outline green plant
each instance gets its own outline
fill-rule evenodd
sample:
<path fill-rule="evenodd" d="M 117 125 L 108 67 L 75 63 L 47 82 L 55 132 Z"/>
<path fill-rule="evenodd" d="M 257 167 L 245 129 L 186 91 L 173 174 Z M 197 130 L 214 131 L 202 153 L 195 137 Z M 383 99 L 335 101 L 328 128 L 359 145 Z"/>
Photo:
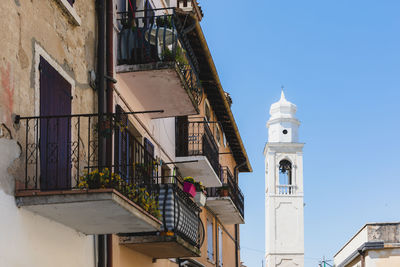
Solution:
<path fill-rule="evenodd" d="M 187 182 L 192 183 L 194 186 L 195 182 L 195 179 L 194 181 L 193 177 L 188 176 L 184 178 L 184 181 Z"/>
<path fill-rule="evenodd" d="M 158 195 L 154 194 L 150 194 L 145 187 L 138 187 L 134 184 L 129 184 L 124 180 L 117 174 L 110 172 L 108 168 L 105 168 L 99 172 L 98 168 L 91 172 L 85 172 L 84 175 L 79 178 L 78 185 L 77 187 L 81 189 L 97 189 L 112 188 L 117 190 L 124 194 L 126 197 L 137 204 L 145 210 L 160 220 L 161 216 L 160 211 L 158 205 L 157 199 Z"/>
<path fill-rule="evenodd" d="M 162 57 L 163 61 L 175 61 L 180 65 L 182 66 L 187 65 L 189 64 L 187 59 L 186 58 L 184 51 L 180 46 L 178 46 L 176 47 L 175 56 L 173 53 L 168 47 L 164 47 L 166 48 L 162 51 Z"/>
<path fill-rule="evenodd" d="M 172 22 L 172 16 L 159 16 L 161 17 L 157 17 L 156 22 L 157 26 L 161 27 L 165 27 L 171 29 L 173 25 Z"/>

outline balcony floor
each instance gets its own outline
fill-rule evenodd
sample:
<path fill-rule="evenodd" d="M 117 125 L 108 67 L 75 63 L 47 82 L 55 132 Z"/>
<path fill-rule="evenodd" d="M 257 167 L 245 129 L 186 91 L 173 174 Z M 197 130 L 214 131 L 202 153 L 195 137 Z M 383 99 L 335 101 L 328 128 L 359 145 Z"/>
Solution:
<path fill-rule="evenodd" d="M 84 190 L 50 191 L 43 192 L 35 191 L 24 191 L 16 193 L 16 201 L 18 206 L 47 218 L 58 222 L 64 225 L 72 228 L 85 234 L 105 234 L 130 233 L 154 231 L 158 231 L 161 225 L 160 221 L 146 212 L 137 205 L 113 189 L 100 189 L 98 190 Z"/>
<path fill-rule="evenodd" d="M 153 258 L 160 259 L 174 258 L 189 257 L 200 257 L 201 255 L 200 250 L 194 246 L 193 246 L 178 236 L 159 236 L 153 235 L 151 236 L 128 236 L 120 237 L 120 243 L 134 250 L 147 255 Z"/>
<path fill-rule="evenodd" d="M 180 116 L 193 115 L 198 113 L 198 109 L 191 92 L 185 84 L 184 79 L 178 68 L 174 62 L 168 63 L 154 63 L 134 65 L 121 65 L 116 67 L 117 75 L 117 79 L 120 84 L 121 80 L 129 90 L 138 100 L 145 110 L 164 110 L 164 113 L 156 113 L 148 114 L 153 118 L 160 118 Z"/>
<path fill-rule="evenodd" d="M 215 214 L 222 223 L 227 224 L 244 224 L 244 219 L 240 213 L 236 206 L 233 202 L 230 197 L 207 197 L 206 207 L 207 205 Z"/>
<path fill-rule="evenodd" d="M 189 156 L 187 157 L 176 157 L 176 164 L 183 176 L 189 176 L 193 177 L 197 181 L 202 182 L 205 187 L 218 187 L 223 186 L 218 176 L 211 165 L 208 160 L 205 156 Z M 198 161 L 196 162 L 184 162 L 186 161 Z M 182 161 L 184 163 L 178 163 Z"/>

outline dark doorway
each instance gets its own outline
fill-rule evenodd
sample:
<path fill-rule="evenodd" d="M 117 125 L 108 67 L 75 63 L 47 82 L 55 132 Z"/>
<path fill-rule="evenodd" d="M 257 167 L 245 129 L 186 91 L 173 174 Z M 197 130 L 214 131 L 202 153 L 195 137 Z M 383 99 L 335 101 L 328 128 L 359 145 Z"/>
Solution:
<path fill-rule="evenodd" d="M 42 190 L 67 189 L 71 187 L 71 165 L 70 161 L 71 139 L 71 122 L 69 117 L 45 117 L 49 116 L 71 115 L 71 84 L 64 79 L 45 59 L 41 57 L 39 66 L 40 74 L 40 116 L 46 118 L 41 118 L 40 123 L 40 167 L 41 171 L 40 178 L 40 185 Z"/>

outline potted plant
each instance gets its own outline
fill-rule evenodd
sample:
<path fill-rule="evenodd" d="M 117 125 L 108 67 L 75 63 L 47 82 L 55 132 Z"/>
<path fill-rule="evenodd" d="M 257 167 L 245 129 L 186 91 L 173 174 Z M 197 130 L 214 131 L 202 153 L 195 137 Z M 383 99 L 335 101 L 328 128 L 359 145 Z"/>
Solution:
<path fill-rule="evenodd" d="M 225 197 L 229 196 L 229 190 L 228 186 L 223 186 L 219 189 L 219 193 L 220 197 Z"/>
<path fill-rule="evenodd" d="M 206 193 L 205 188 L 200 181 L 195 183 L 196 192 L 196 196 L 194 198 L 195 203 L 196 203 L 200 206 L 205 206 L 206 200 Z"/>
<path fill-rule="evenodd" d="M 183 191 L 187 193 L 193 197 L 195 197 L 196 194 L 195 181 L 193 178 L 194 177 L 185 177 L 184 180 L 184 186 Z"/>

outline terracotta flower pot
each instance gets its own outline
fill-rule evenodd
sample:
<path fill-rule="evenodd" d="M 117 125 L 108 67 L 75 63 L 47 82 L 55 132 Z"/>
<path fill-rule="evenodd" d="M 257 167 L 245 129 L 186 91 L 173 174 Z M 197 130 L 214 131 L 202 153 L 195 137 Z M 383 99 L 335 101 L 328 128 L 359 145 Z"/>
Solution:
<path fill-rule="evenodd" d="M 220 192 L 220 196 L 223 197 L 227 197 L 229 193 L 228 190 L 229 189 L 221 189 Z"/>
<path fill-rule="evenodd" d="M 196 193 L 196 191 L 195 187 L 192 183 L 186 182 L 184 182 L 184 186 L 183 191 L 188 193 L 189 194 L 193 197 L 195 197 Z"/>

